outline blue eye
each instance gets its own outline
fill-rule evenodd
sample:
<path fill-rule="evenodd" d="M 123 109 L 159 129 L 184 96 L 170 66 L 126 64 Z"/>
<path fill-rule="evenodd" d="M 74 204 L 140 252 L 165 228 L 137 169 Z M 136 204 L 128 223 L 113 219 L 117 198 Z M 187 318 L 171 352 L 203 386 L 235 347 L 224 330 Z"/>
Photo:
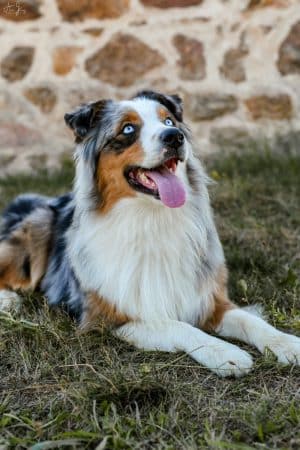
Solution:
<path fill-rule="evenodd" d="M 124 126 L 122 130 L 123 134 L 127 134 L 125 135 L 131 134 L 135 132 L 135 127 L 133 125 L 129 124 L 128 124 Z"/>
<path fill-rule="evenodd" d="M 164 120 L 164 124 L 167 126 L 174 126 L 174 122 L 169 117 Z"/>

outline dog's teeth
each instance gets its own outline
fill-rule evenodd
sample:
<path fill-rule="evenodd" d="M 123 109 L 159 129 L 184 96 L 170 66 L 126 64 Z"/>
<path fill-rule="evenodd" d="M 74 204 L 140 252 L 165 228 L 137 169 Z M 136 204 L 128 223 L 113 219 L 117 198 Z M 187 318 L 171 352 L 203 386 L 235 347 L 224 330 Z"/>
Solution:
<path fill-rule="evenodd" d="M 150 186 L 152 186 L 152 180 L 151 180 L 145 175 L 143 171 L 140 171 L 139 176 L 140 181 L 144 184 Z"/>

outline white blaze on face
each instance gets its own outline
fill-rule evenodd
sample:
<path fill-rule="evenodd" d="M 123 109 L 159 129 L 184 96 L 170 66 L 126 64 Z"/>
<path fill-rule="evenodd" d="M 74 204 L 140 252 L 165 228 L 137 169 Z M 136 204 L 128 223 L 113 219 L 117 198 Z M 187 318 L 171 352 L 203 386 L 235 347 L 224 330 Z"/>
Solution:
<path fill-rule="evenodd" d="M 131 101 L 125 101 L 120 103 L 127 109 L 131 109 L 137 112 L 141 118 L 143 124 L 140 133 L 140 140 L 145 156 L 142 166 L 146 168 L 151 168 L 159 164 L 161 160 L 161 145 L 159 139 L 159 137 L 163 130 L 168 127 L 162 123 L 158 115 L 159 104 L 155 101 L 143 98 L 138 98 Z"/>

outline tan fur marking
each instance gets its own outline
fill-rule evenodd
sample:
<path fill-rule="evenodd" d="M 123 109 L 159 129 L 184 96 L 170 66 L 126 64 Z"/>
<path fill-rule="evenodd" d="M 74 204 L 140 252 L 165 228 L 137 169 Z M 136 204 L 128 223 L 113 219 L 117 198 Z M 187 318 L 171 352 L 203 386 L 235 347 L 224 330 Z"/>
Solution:
<path fill-rule="evenodd" d="M 115 153 L 112 151 L 105 152 L 100 156 L 97 171 L 97 179 L 98 189 L 101 197 L 100 212 L 105 213 L 109 211 L 120 199 L 127 197 L 132 197 L 136 196 L 136 192 L 129 185 L 124 175 L 124 171 L 127 166 L 141 164 L 143 157 L 143 151 L 140 143 L 137 142 L 120 154 Z"/>
<path fill-rule="evenodd" d="M 118 312 L 115 306 L 110 304 L 97 294 L 95 293 L 88 293 L 85 300 L 86 303 L 85 308 L 81 322 L 80 326 L 81 330 L 86 331 L 94 327 L 103 319 L 107 324 L 115 326 L 120 326 L 126 323 L 131 320 L 127 315 L 122 313 Z"/>
<path fill-rule="evenodd" d="M 214 331 L 222 321 L 224 315 L 227 311 L 236 307 L 230 300 L 228 297 L 227 286 L 227 280 L 228 276 L 226 267 L 224 265 L 220 270 L 217 276 L 216 283 L 217 281 L 217 288 L 213 296 L 213 301 L 214 303 L 212 313 L 201 328 L 207 331 Z"/>
<path fill-rule="evenodd" d="M 26 290 L 30 288 L 31 282 L 30 278 L 26 278 L 22 270 L 22 265 L 24 262 L 27 255 L 22 249 L 18 248 L 14 249 L 9 243 L 5 242 L 0 244 L 0 289 L 15 289 L 13 290 L 22 289 Z"/>
<path fill-rule="evenodd" d="M 0 289 L 21 289 L 26 290 L 35 288 L 44 274 L 46 268 L 48 257 L 51 234 L 51 223 L 53 214 L 50 210 L 42 209 L 38 209 L 27 217 L 21 225 L 5 240 L 0 243 Z M 30 265 L 30 276 L 28 277 L 24 272 L 24 264 L 27 258 Z"/>
<path fill-rule="evenodd" d="M 168 110 L 166 108 L 159 106 L 157 110 L 158 115 L 161 121 L 163 122 L 166 118 L 170 117 L 176 125 L 176 120 L 172 113 Z"/>
<path fill-rule="evenodd" d="M 142 121 L 139 115 L 134 111 L 127 111 L 129 112 L 125 113 L 120 124 L 120 132 L 126 124 L 130 124 L 141 125 L 142 123 Z"/>

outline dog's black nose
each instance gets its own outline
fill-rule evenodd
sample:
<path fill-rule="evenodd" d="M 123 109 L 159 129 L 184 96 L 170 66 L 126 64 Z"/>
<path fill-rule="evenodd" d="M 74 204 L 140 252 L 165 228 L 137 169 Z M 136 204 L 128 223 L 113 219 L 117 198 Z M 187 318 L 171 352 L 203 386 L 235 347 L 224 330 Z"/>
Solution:
<path fill-rule="evenodd" d="M 183 144 L 184 139 L 184 135 L 179 129 L 174 127 L 175 128 L 170 128 L 165 130 L 161 133 L 160 138 L 162 142 L 165 146 L 177 149 L 178 148 Z"/>

